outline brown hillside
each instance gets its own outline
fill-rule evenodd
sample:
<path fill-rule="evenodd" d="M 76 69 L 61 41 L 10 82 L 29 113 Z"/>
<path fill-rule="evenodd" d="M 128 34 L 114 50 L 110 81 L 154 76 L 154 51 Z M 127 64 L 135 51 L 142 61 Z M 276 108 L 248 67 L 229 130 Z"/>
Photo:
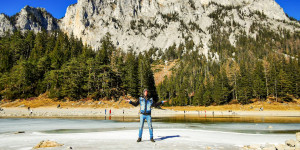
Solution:
<path fill-rule="evenodd" d="M 152 69 L 154 73 L 154 77 L 155 83 L 157 85 L 162 82 L 163 82 L 165 76 L 170 77 L 172 74 L 172 68 L 176 65 L 177 61 L 178 60 L 173 60 L 175 61 L 169 61 L 171 62 L 163 63 L 158 65 L 154 65 L 153 64 Z"/>

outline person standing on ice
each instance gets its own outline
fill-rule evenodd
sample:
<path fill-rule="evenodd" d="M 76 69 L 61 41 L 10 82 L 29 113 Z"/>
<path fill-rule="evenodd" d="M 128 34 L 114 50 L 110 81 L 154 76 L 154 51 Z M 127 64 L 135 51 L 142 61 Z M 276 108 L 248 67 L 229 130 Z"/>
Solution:
<path fill-rule="evenodd" d="M 155 142 L 155 141 L 153 138 L 152 117 L 151 119 L 151 107 L 156 107 L 168 101 L 162 101 L 155 103 L 152 98 L 149 98 L 148 95 L 148 90 L 146 89 L 144 89 L 143 93 L 143 97 L 139 97 L 139 100 L 135 102 L 132 101 L 127 99 L 126 101 L 133 105 L 134 106 L 138 106 L 140 103 L 140 125 L 138 138 L 137 142 L 141 142 L 142 138 L 143 128 L 145 120 L 146 119 L 148 124 L 150 136 L 150 141 Z"/>

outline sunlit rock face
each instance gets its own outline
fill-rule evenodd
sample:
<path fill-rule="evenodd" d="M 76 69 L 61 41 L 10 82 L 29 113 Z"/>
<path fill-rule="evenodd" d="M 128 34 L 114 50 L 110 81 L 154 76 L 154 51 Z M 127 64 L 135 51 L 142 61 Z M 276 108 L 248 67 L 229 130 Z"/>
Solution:
<path fill-rule="evenodd" d="M 23 31 L 30 30 L 37 32 L 44 30 L 52 31 L 57 29 L 81 39 L 85 44 L 89 45 L 96 50 L 100 47 L 102 38 L 108 33 L 111 35 L 111 39 L 116 47 L 126 51 L 131 49 L 137 52 L 142 52 L 154 47 L 159 49 L 164 50 L 175 44 L 177 46 L 184 44 L 188 41 L 194 42 L 194 48 L 205 54 L 209 52 L 209 47 L 211 40 L 211 33 L 210 29 L 217 21 L 230 25 L 220 27 L 222 31 L 230 33 L 229 40 L 234 47 L 237 35 L 242 32 L 255 36 L 256 32 L 250 32 L 250 29 L 253 24 L 258 22 L 268 28 L 275 31 L 279 28 L 284 28 L 292 31 L 299 30 L 299 23 L 291 21 L 286 15 L 281 7 L 273 0 L 78 0 L 78 3 L 69 6 L 64 17 L 59 20 L 56 19 L 43 8 L 34 8 L 27 6 L 22 9 L 19 13 L 10 19 L 4 15 L 0 15 L 0 37 L 4 32 L 19 29 Z M 217 14 L 214 18 L 212 14 Z M 292 25 L 297 23 L 298 26 Z"/>

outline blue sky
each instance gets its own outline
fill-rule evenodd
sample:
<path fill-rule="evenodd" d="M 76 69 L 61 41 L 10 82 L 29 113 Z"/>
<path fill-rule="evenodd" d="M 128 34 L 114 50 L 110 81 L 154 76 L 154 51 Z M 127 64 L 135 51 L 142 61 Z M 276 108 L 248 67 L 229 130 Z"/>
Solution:
<path fill-rule="evenodd" d="M 65 14 L 66 10 L 67 7 L 72 4 L 77 3 L 77 0 L 2 0 L 0 7 L 0 13 L 4 13 L 10 16 L 20 11 L 23 7 L 27 5 L 35 7 L 41 7 L 46 8 L 47 11 L 51 13 L 54 17 L 58 18 L 62 18 Z M 300 20 L 300 0 L 275 0 L 284 10 L 288 15 Z"/>
<path fill-rule="evenodd" d="M 300 0 L 275 0 L 284 10 L 284 12 L 288 14 L 288 15 L 297 19 L 298 20 L 300 20 Z"/>
<path fill-rule="evenodd" d="M 11 16 L 19 12 L 24 6 L 28 5 L 34 7 L 42 7 L 44 8 L 54 16 L 54 17 L 59 19 L 60 18 L 64 17 L 67 7 L 72 4 L 77 3 L 77 0 L 1 0 L 0 4 L 0 13 L 4 13 L 10 16 Z"/>

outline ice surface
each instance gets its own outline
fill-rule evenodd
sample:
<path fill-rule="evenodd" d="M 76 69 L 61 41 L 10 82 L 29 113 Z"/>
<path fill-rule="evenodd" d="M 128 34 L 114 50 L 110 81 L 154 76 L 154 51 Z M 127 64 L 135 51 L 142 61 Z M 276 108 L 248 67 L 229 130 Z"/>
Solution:
<path fill-rule="evenodd" d="M 105 120 L 52 119 L 0 119 L 0 150 L 18 149 L 23 150 L 30 149 L 43 140 L 52 140 L 65 145 L 64 146 L 50 149 L 65 149 L 70 146 L 74 149 L 147 149 L 164 149 L 168 150 L 183 149 L 207 149 L 208 146 L 212 149 L 240 149 L 243 145 L 260 144 L 275 144 L 284 143 L 285 140 L 295 138 L 295 134 L 264 132 L 261 131 L 278 130 L 299 130 L 300 124 L 280 124 L 262 123 L 258 124 L 254 123 L 211 123 L 207 124 L 203 123 L 173 123 L 153 122 L 154 134 L 154 138 L 157 142 L 153 143 L 149 141 L 149 132 L 145 123 L 143 138 L 143 142 L 137 143 L 138 130 L 139 122 L 124 122 Z M 25 131 L 25 134 L 15 134 L 16 131 Z"/>

